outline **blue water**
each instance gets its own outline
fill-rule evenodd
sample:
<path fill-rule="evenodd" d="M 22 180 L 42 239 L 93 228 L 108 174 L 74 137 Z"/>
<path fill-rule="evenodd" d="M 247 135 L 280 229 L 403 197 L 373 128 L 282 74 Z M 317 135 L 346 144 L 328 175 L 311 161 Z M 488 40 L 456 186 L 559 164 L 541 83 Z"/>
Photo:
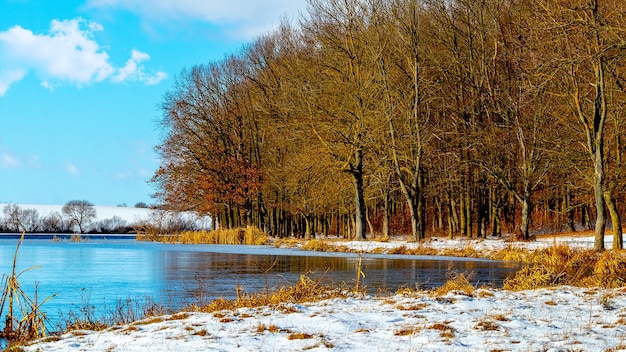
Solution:
<path fill-rule="evenodd" d="M 258 292 L 296 283 L 302 273 L 322 280 L 326 285 L 354 287 L 358 255 L 342 253 L 315 253 L 289 249 L 279 249 L 269 246 L 183 245 L 137 242 L 132 239 L 94 239 L 82 242 L 54 241 L 47 239 L 26 239 L 20 248 L 17 263 L 18 271 L 37 266 L 23 273 L 19 280 L 25 292 L 33 295 L 37 283 L 39 300 L 54 294 L 58 295 L 42 307 L 52 322 L 70 310 L 77 311 L 88 301 L 99 312 L 113 308 L 118 300 L 150 298 L 171 308 L 177 309 L 201 299 L 206 302 L 219 297 L 236 298 L 236 287 L 240 286 L 247 292 Z M 365 277 L 361 280 L 369 292 L 394 291 L 401 287 L 428 288 L 439 286 L 448 279 L 450 272 L 469 273 L 474 282 L 500 287 L 503 279 L 519 267 L 515 264 L 491 261 L 436 257 L 365 255 L 362 261 L 362 267 Z M 17 239 L 4 238 L 0 234 L 0 274 L 10 274 Z"/>

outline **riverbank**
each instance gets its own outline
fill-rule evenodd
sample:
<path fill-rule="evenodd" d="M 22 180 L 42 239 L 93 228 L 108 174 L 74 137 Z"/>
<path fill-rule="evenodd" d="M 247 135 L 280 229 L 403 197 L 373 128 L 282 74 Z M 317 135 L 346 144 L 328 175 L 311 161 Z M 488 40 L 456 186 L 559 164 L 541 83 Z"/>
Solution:
<path fill-rule="evenodd" d="M 609 351 L 626 350 L 626 292 L 623 288 L 609 289 L 563 287 L 515 291 L 470 287 L 439 291 L 411 291 L 384 293 L 369 296 L 350 293 L 346 296 L 309 303 L 282 303 L 259 307 L 219 310 L 209 313 L 191 312 L 152 318 L 127 325 L 112 327 L 102 332 L 76 331 L 23 347 L 27 351 L 176 351 L 180 350 L 269 351 L 329 350 L 334 351 L 368 350 L 431 351 L 511 351 L 560 350 Z M 351 246 L 354 250 L 375 252 L 382 246 L 394 251 L 398 248 L 426 247 L 443 249 L 455 247 L 461 250 L 493 251 L 512 247 L 531 250 L 563 244 L 579 249 L 592 249 L 593 238 L 587 235 L 577 236 L 542 237 L 530 242 L 507 242 L 500 239 L 472 240 L 430 239 L 420 244 L 403 241 L 375 242 L 336 242 L 342 246 Z M 607 236 L 607 248 L 612 238 Z"/>
<path fill-rule="evenodd" d="M 274 238 L 272 244 L 277 247 L 294 248 L 324 252 L 342 252 L 380 254 L 436 255 L 445 256 L 494 259 L 502 250 L 515 250 L 532 251 L 544 249 L 557 245 L 564 245 L 574 250 L 592 250 L 594 246 L 593 231 L 582 232 L 567 234 L 544 235 L 535 237 L 528 241 L 514 241 L 507 237 L 496 237 L 476 238 L 458 237 L 451 239 L 444 237 L 430 237 L 419 242 L 398 238 L 386 240 L 350 241 L 334 238 L 315 239 L 311 240 L 291 239 L 283 240 Z M 612 248 L 613 235 L 607 234 L 605 238 L 605 248 Z"/>

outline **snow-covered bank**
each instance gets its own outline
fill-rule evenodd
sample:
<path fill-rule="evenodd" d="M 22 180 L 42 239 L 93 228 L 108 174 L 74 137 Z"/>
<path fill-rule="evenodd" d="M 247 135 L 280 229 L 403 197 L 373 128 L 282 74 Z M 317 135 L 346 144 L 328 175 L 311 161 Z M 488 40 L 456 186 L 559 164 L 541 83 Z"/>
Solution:
<path fill-rule="evenodd" d="M 562 351 L 569 350 L 602 351 L 626 349 L 626 294 L 621 290 L 594 290 L 566 287 L 518 292 L 495 290 L 476 290 L 473 297 L 454 292 L 439 297 L 424 293 L 386 297 L 351 297 L 299 305 L 287 304 L 279 308 L 242 309 L 211 314 L 205 313 L 189 313 L 150 319 L 121 327 L 114 327 L 102 332 L 78 331 L 64 335 L 58 340 L 25 347 L 25 351 L 303 351 L 511 351 Z"/>
<path fill-rule="evenodd" d="M 355 251 L 362 251 L 368 253 L 376 252 L 385 253 L 391 250 L 403 247 L 409 250 L 424 248 L 429 249 L 433 249 L 438 251 L 453 250 L 461 251 L 465 249 L 470 248 L 480 253 L 487 253 L 511 247 L 532 250 L 547 248 L 554 245 L 566 245 L 573 249 L 594 249 L 594 240 L 593 236 L 584 235 L 576 236 L 560 236 L 543 236 L 530 241 L 521 242 L 517 241 L 507 241 L 497 237 L 478 238 L 472 238 L 458 237 L 454 239 L 443 238 L 441 237 L 429 238 L 421 242 L 412 242 L 393 240 L 387 242 L 369 241 L 347 241 L 329 242 L 329 244 L 347 247 Z M 608 234 L 605 237 L 605 248 L 612 248 L 613 236 Z"/>

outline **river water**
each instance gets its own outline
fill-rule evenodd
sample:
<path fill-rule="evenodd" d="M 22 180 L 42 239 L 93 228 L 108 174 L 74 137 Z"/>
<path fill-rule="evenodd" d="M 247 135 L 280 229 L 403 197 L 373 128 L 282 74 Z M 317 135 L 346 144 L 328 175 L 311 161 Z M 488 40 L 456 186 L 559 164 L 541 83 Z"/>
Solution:
<path fill-rule="evenodd" d="M 320 278 L 325 285 L 354 287 L 359 256 L 354 254 L 305 252 L 295 249 L 280 249 L 268 246 L 184 245 L 138 242 L 133 239 L 121 239 L 117 238 L 72 242 L 68 240 L 54 241 L 50 239 L 26 239 L 20 248 L 17 259 L 17 271 L 37 267 L 23 273 L 19 280 L 24 290 L 31 295 L 37 286 L 39 300 L 54 294 L 58 295 L 41 307 L 52 321 L 71 310 L 76 312 L 88 302 L 99 312 L 113 308 L 119 300 L 150 298 L 175 310 L 200 299 L 206 302 L 219 297 L 235 298 L 238 285 L 246 292 L 257 292 L 295 284 L 301 275 Z M 362 270 L 365 276 L 361 282 L 371 294 L 383 291 L 393 292 L 402 287 L 432 288 L 443 284 L 452 272 L 469 274 L 473 282 L 500 287 L 505 277 L 519 268 L 518 264 L 493 261 L 440 257 L 373 255 L 363 255 Z M 0 274 L 10 274 L 17 240 L 0 236 Z"/>

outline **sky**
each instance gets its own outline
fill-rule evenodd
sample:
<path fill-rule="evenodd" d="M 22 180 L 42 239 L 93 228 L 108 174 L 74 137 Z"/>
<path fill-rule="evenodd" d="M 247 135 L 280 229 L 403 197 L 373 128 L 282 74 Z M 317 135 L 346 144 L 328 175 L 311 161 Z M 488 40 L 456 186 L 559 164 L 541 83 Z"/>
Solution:
<path fill-rule="evenodd" d="M 172 88 L 175 77 L 182 69 L 222 59 L 225 55 L 238 52 L 244 45 L 278 25 L 282 19 L 297 19 L 300 12 L 306 10 L 306 0 L 61 0 L 0 0 L 0 203 L 33 204 L 63 204 L 72 199 L 85 199 L 97 205 L 133 205 L 138 202 L 155 203 L 151 196 L 156 190 L 148 181 L 160 165 L 154 147 L 160 143 L 162 136 L 158 121 L 162 115 L 160 107 L 165 93 Z"/>

